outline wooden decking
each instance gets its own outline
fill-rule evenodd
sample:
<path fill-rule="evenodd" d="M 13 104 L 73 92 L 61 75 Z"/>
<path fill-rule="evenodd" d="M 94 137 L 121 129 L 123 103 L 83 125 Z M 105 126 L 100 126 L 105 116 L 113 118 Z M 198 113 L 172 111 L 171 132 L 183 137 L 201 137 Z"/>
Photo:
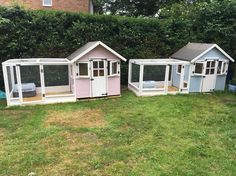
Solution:
<path fill-rule="evenodd" d="M 168 92 L 175 92 L 179 90 L 177 87 L 173 86 L 168 86 Z"/>
<path fill-rule="evenodd" d="M 42 100 L 42 94 L 36 94 L 36 96 L 32 97 L 27 97 L 23 98 L 23 102 L 25 102 L 38 101 Z M 46 96 L 55 95 L 59 95 L 72 94 L 72 92 L 68 91 L 64 92 L 56 92 L 46 93 Z"/>

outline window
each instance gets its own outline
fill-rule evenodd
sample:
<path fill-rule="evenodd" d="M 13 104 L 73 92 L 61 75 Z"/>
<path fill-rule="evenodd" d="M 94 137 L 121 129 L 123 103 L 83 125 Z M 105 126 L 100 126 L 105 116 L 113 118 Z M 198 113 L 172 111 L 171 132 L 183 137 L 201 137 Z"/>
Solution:
<path fill-rule="evenodd" d="M 103 59 L 102 61 L 93 61 L 93 77 L 105 76 L 105 67 Z"/>
<path fill-rule="evenodd" d="M 118 70 L 117 66 L 118 68 L 118 63 L 117 62 L 113 62 L 111 66 L 112 66 L 112 67 L 111 71 L 112 75 L 118 74 Z"/>
<path fill-rule="evenodd" d="M 177 68 L 177 74 L 181 74 L 182 66 L 183 65 L 178 65 Z"/>
<path fill-rule="evenodd" d="M 218 64 L 217 70 L 217 74 L 225 74 L 227 70 L 227 63 L 223 61 L 219 61 Z"/>
<path fill-rule="evenodd" d="M 195 69 L 194 73 L 197 74 L 201 74 L 199 75 L 203 74 L 203 63 L 196 63 L 195 65 Z"/>
<path fill-rule="evenodd" d="M 217 61 L 207 61 L 206 64 L 206 73 L 204 74 L 209 75 L 211 75 L 215 73 L 215 64 L 216 66 L 215 62 Z"/>
<path fill-rule="evenodd" d="M 108 75 L 112 76 L 120 74 L 119 73 L 119 69 L 118 65 L 119 65 L 117 61 L 108 61 Z"/>
<path fill-rule="evenodd" d="M 89 71 L 88 67 L 88 63 L 78 63 L 78 76 L 81 77 L 88 77 L 89 75 L 88 69 Z"/>
<path fill-rule="evenodd" d="M 52 0 L 43 0 L 43 6 L 52 6 Z"/>

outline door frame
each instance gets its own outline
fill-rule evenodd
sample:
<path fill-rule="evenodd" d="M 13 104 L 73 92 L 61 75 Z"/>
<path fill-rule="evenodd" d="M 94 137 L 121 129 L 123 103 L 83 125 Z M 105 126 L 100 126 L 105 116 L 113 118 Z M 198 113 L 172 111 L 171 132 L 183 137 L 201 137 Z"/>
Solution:
<path fill-rule="evenodd" d="M 207 64 L 207 62 L 210 61 L 215 61 L 215 63 L 214 74 L 210 74 L 213 75 L 214 75 L 214 79 L 212 84 L 214 85 L 214 88 L 209 90 L 211 91 L 210 92 L 212 91 L 210 90 L 214 91 L 216 83 L 217 74 L 217 70 L 219 61 L 219 58 L 215 57 L 207 57 L 209 58 L 205 58 L 203 62 L 203 68 L 204 66 L 203 71 L 203 76 L 201 81 L 200 92 L 206 92 L 204 91 L 203 90 L 204 78 L 209 75 L 206 74 Z"/>
<path fill-rule="evenodd" d="M 90 78 L 89 76 L 90 80 L 90 97 L 94 97 L 93 95 L 93 91 L 92 82 L 94 78 L 93 77 L 93 63 L 91 62 L 96 61 L 104 61 L 104 75 L 106 83 L 106 93 L 107 95 L 103 96 L 100 97 L 104 97 L 108 96 L 108 72 L 107 68 L 108 70 L 108 66 L 107 61 L 108 61 L 106 57 L 89 57 L 89 70 Z"/>

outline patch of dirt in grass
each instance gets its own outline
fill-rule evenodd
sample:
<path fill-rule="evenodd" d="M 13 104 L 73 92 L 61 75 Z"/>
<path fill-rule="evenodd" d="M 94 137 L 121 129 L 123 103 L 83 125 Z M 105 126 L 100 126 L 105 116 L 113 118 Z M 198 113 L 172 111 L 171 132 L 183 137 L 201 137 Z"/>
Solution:
<path fill-rule="evenodd" d="M 0 129 L 0 141 L 5 137 L 6 131 L 5 129 L 1 128 Z"/>
<path fill-rule="evenodd" d="M 81 170 L 87 170 L 90 168 L 89 164 L 89 160 L 94 157 L 96 157 L 98 148 L 103 146 L 102 140 L 98 138 L 98 137 L 95 133 L 89 132 L 83 133 L 67 131 L 61 131 L 55 135 L 46 137 L 40 141 L 39 145 L 45 145 L 46 151 L 46 156 L 50 158 L 50 157 L 57 158 L 52 163 L 44 165 L 44 166 L 40 166 L 39 171 L 40 175 L 48 175 L 49 172 L 51 176 L 52 175 L 76 175 Z"/>
<path fill-rule="evenodd" d="M 84 133 L 78 133 L 64 132 L 60 134 L 66 141 L 66 142 L 68 145 L 68 149 L 70 150 L 74 150 L 74 151 L 78 149 L 77 154 L 80 154 L 79 150 L 80 151 L 85 152 L 85 151 L 90 152 L 94 149 L 97 148 L 95 147 L 102 144 L 99 138 L 98 138 L 96 134 L 90 132 Z M 93 148 L 94 146 L 95 148 Z"/>
<path fill-rule="evenodd" d="M 58 111 L 49 111 L 45 122 L 46 125 L 57 125 L 62 126 L 81 127 L 104 127 L 106 123 L 103 117 L 104 117 L 103 112 L 99 109 L 85 109 L 81 110 L 63 111 L 62 112 Z"/>
<path fill-rule="evenodd" d="M 224 104 L 229 105 L 235 105 L 236 103 L 236 99 L 228 98 L 223 98 L 222 100 Z"/>
<path fill-rule="evenodd" d="M 30 110 L 14 110 L 4 109 L 6 110 L 1 110 L 0 113 L 2 115 L 10 117 L 8 116 L 12 117 L 16 117 L 19 116 L 23 114 L 27 115 L 32 113 L 32 111 Z"/>

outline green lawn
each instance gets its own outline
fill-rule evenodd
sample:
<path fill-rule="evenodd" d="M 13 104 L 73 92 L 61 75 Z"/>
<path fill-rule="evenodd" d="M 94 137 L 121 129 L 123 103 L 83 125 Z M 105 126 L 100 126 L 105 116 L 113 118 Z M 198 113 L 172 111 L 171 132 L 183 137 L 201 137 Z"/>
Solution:
<path fill-rule="evenodd" d="M 26 175 L 32 171 L 39 175 L 109 175 L 163 175 L 198 175 L 217 175 L 221 176 L 235 175 L 236 171 L 236 95 L 228 93 L 200 94 L 158 96 L 154 97 L 136 97 L 131 92 L 123 91 L 121 98 L 62 104 L 21 107 L 5 108 L 5 103 L 0 100 L 0 175 Z"/>

